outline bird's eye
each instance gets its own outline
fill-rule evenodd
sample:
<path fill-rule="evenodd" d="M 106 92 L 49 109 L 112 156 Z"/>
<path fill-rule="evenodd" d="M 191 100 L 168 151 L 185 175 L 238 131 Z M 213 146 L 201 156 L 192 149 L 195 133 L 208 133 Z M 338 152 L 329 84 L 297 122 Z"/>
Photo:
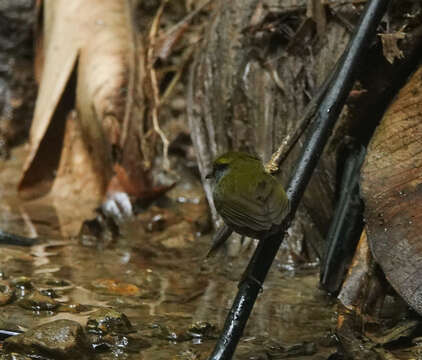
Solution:
<path fill-rule="evenodd" d="M 218 164 L 214 164 L 213 171 L 214 174 L 216 171 L 220 171 L 225 169 L 229 166 L 228 165 L 227 163 L 216 163 Z"/>
<path fill-rule="evenodd" d="M 228 164 L 220 163 L 214 163 L 213 167 L 212 172 L 207 174 L 205 177 L 207 179 L 215 179 L 219 178 L 224 171 L 224 170 L 228 168 Z"/>

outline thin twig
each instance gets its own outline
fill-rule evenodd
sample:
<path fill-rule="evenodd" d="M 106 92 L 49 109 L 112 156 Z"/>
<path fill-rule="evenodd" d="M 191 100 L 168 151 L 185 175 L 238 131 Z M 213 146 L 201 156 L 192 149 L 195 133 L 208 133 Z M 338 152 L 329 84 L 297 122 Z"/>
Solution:
<path fill-rule="evenodd" d="M 335 77 L 339 68 L 339 64 L 344 60 L 342 55 L 338 60 L 333 70 L 330 75 L 325 81 L 317 93 L 312 99 L 307 106 L 304 113 L 298 121 L 298 125 L 294 132 L 287 135 L 277 150 L 273 154 L 269 162 L 265 166 L 266 171 L 271 174 L 275 174 L 279 172 L 281 165 L 295 145 L 300 137 L 301 137 L 313 120 L 318 106 L 324 96 L 332 81 Z"/>
<path fill-rule="evenodd" d="M 149 47 L 147 53 L 147 67 L 151 84 L 152 92 L 152 97 L 153 101 L 151 114 L 152 118 L 154 131 L 159 135 L 163 144 L 163 166 L 165 170 L 170 170 L 170 165 L 168 157 L 169 140 L 168 139 L 160 127 L 158 119 L 159 115 L 160 100 L 158 83 L 157 76 L 154 66 L 154 52 L 160 20 L 162 16 L 165 6 L 169 0 L 163 0 L 160 6 L 152 23 L 151 28 L 149 34 Z"/>
<path fill-rule="evenodd" d="M 147 67 L 150 79 L 152 91 L 152 97 L 153 101 L 151 114 L 152 118 L 154 131 L 159 135 L 163 144 L 163 166 L 165 170 L 170 171 L 170 165 L 168 155 L 169 141 L 159 124 L 159 109 L 167 101 L 175 86 L 180 79 L 183 71 L 186 65 L 189 61 L 193 53 L 193 47 L 190 48 L 185 54 L 182 64 L 170 83 L 161 99 L 160 98 L 157 74 L 154 67 L 154 63 L 156 58 L 156 46 L 158 35 L 159 24 L 165 7 L 169 0 L 163 0 L 152 23 L 149 35 L 149 47 L 147 53 Z M 172 33 L 179 30 L 180 27 L 185 25 L 189 22 L 207 6 L 212 2 L 209 0 L 193 11 L 178 23 L 165 32 L 164 38 Z"/>
<path fill-rule="evenodd" d="M 177 23 L 172 26 L 171 28 L 166 31 L 165 35 L 168 36 L 174 31 L 177 31 L 177 29 L 184 25 L 188 23 L 197 15 L 207 6 L 213 1 L 209 0 L 200 5 L 197 9 L 196 9 L 191 12 L 187 15 L 181 20 Z"/>

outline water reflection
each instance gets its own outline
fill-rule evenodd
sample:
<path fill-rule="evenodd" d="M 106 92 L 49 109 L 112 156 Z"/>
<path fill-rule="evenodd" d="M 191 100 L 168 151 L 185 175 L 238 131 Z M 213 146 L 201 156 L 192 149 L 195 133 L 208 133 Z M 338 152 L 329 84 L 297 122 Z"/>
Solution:
<path fill-rule="evenodd" d="M 204 211 L 204 199 L 199 187 L 189 186 L 191 193 L 180 195 L 181 189 L 174 188 L 174 208 L 148 210 L 122 229 L 122 237 L 103 250 L 81 245 L 77 237 L 65 237 L 80 221 L 80 212 L 67 203 L 65 214 L 58 217 L 55 205 L 39 203 L 25 207 L 25 216 L 19 216 L 22 206 L 13 189 L 4 196 L 0 225 L 6 230 L 15 231 L 25 229 L 29 233 L 28 215 L 38 234 L 45 238 L 41 244 L 34 246 L 29 250 L 13 247 L 0 247 L 0 269 L 9 281 L 25 275 L 38 291 L 54 290 L 59 307 L 49 312 L 26 310 L 13 303 L 0 307 L 0 325 L 24 330 L 55 319 L 72 319 L 85 325 L 89 315 L 99 308 L 112 308 L 126 315 L 137 332 L 130 335 L 136 339 L 147 339 L 151 346 L 142 350 L 142 359 L 205 359 L 213 346 L 237 291 L 237 282 L 246 266 L 247 256 L 236 257 L 220 256 L 205 264 L 203 260 L 210 240 L 208 235 L 198 237 L 198 221 L 205 221 L 197 214 Z M 288 267 L 289 258 L 285 257 L 272 270 L 252 314 L 237 352 L 236 359 L 267 359 L 270 352 L 273 356 L 297 358 L 317 354 L 322 360 L 334 351 L 334 346 L 322 346 L 323 339 L 330 335 L 335 322 L 332 304 L 318 288 L 317 269 L 307 269 L 292 276 L 292 272 L 278 270 Z M 117 352 L 105 352 L 100 355 L 100 359 L 140 359 L 139 354 L 123 350 Z M 164 222 L 159 227 L 149 226 L 148 219 L 156 219 L 159 213 Z M 12 188 L 5 179 L 0 179 L 0 184 Z M 208 331 L 205 335 L 197 334 L 198 328 Z M 197 326 L 193 332 L 191 324 L 203 324 Z M 65 224 L 66 230 L 63 234 L 61 224 Z M 72 219 L 72 211 L 78 215 Z M 0 194 L 6 194 L 3 187 Z M 264 358 L 258 354 L 268 354 Z"/>

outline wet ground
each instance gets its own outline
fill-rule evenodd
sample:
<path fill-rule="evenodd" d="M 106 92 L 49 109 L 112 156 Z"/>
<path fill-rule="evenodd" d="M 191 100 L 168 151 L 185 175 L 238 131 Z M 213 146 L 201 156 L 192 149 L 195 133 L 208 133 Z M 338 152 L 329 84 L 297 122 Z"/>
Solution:
<path fill-rule="evenodd" d="M 237 290 L 237 283 L 246 264 L 247 257 L 230 257 L 222 255 L 208 262 L 203 261 L 210 238 L 210 234 L 202 235 L 198 232 L 205 228 L 206 204 L 198 184 L 193 181 L 178 184 L 168 195 L 165 207 L 152 206 L 122 228 L 122 236 L 104 248 L 83 246 L 78 237 L 65 236 L 76 229 L 89 212 L 79 206 L 72 207 L 70 201 L 60 211 L 60 203 L 53 205 L 46 201 L 25 203 L 17 198 L 16 185 L 20 173 L 23 148 L 13 151 L 11 159 L 0 164 L 0 229 L 26 235 L 37 235 L 43 237 L 41 243 L 30 248 L 4 246 L 0 248 L 0 276 L 10 284 L 32 284 L 31 292 L 38 291 L 53 298 L 55 305 L 45 311 L 16 296 L 7 304 L 0 306 L 0 327 L 25 331 L 37 325 L 59 319 L 73 319 L 85 326 L 89 317 L 98 309 L 111 308 L 126 315 L 133 328 L 121 344 L 101 349 L 96 356 L 100 359 L 206 359 L 212 349 Z M 308 264 L 294 271 L 280 259 L 274 266 L 255 307 L 234 359 L 327 359 L 335 350 L 335 342 L 332 333 L 336 320 L 333 301 L 318 289 L 318 269 Z"/>

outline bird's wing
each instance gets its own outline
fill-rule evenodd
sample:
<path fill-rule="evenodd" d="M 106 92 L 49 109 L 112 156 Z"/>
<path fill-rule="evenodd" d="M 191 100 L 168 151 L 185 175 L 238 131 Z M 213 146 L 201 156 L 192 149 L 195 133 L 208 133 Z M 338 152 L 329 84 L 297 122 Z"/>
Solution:
<path fill-rule="evenodd" d="M 228 198 L 226 204 L 221 208 L 220 213 L 223 218 L 229 225 L 233 225 L 244 228 L 250 228 L 256 231 L 264 231 L 270 229 L 272 224 L 263 212 L 263 208 L 262 204 L 258 204 L 245 199 L 232 197 L 232 199 Z"/>
<path fill-rule="evenodd" d="M 240 227 L 250 228 L 256 231 L 264 231 L 268 230 L 274 225 L 279 225 L 283 219 L 288 209 L 287 199 L 281 185 L 273 186 L 275 184 L 267 184 L 260 189 L 257 187 L 256 197 L 247 198 L 239 196 L 235 196 L 229 193 L 225 195 L 224 205 L 219 209 L 222 216 L 227 222 Z"/>
<path fill-rule="evenodd" d="M 266 213 L 268 217 L 273 224 L 280 225 L 282 221 L 286 215 L 289 211 L 289 202 L 284 190 L 280 184 L 277 184 L 277 186 L 274 186 L 269 193 L 265 202 Z"/>

